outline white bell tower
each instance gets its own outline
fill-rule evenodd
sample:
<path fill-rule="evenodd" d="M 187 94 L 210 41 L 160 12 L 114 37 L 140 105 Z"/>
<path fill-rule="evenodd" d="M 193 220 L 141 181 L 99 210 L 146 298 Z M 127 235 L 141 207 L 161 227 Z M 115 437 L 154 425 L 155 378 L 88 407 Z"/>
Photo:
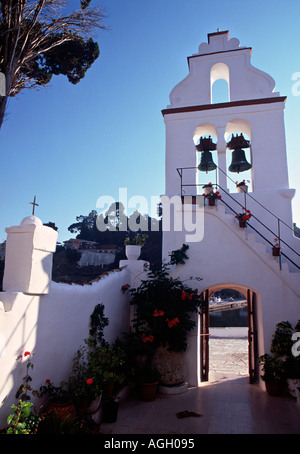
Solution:
<path fill-rule="evenodd" d="M 162 198 L 163 216 L 170 201 L 177 201 L 174 210 L 174 222 L 167 223 L 163 233 L 163 258 L 167 260 L 170 252 L 179 248 L 185 243 L 189 243 L 189 259 L 185 265 L 178 265 L 173 272 L 183 278 L 194 275 L 202 278 L 198 290 L 210 296 L 219 288 L 234 288 L 241 292 L 248 300 L 255 301 L 257 346 L 255 351 L 264 354 L 277 323 L 290 317 L 292 323 L 300 313 L 299 257 L 299 239 L 294 237 L 291 202 L 296 190 L 289 188 L 284 120 L 285 97 L 274 91 L 275 85 L 273 78 L 251 65 L 251 47 L 241 47 L 238 39 L 229 37 L 228 30 L 208 34 L 208 41 L 200 45 L 197 53 L 188 57 L 188 76 L 174 87 L 170 94 L 170 104 L 162 112 L 166 129 L 165 194 Z M 200 349 L 198 335 L 191 342 L 191 352 L 188 361 L 192 383 L 199 381 L 199 369 L 195 370 L 193 354 Z M 199 218 L 195 226 L 202 230 L 194 239 L 182 220 L 188 213 Z M 208 206 L 208 198 L 203 197 L 203 184 L 212 183 L 212 190 L 219 193 L 221 197 L 214 206 Z M 214 102 L 214 90 L 219 79 L 223 81 L 227 89 L 226 97 L 220 102 Z M 246 228 L 240 228 L 236 216 L 240 213 L 250 213 L 252 217 L 247 219 Z M 280 255 L 275 258 L 271 253 L 275 238 L 280 241 Z M 236 182 L 247 182 L 247 192 L 237 187 Z M 203 143 L 211 142 L 211 147 L 203 148 Z"/>

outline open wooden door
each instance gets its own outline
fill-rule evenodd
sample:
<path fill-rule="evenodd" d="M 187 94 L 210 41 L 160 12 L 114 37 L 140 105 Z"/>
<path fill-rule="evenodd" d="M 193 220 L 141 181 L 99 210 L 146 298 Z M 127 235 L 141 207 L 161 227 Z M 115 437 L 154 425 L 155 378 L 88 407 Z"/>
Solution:
<path fill-rule="evenodd" d="M 209 371 L 209 290 L 205 290 L 205 291 L 201 293 L 200 298 L 201 303 L 200 306 L 200 377 L 201 381 L 208 381 Z"/>
<path fill-rule="evenodd" d="M 257 352 L 256 348 L 257 344 L 256 316 L 256 293 L 248 289 L 247 292 L 248 317 L 248 351 L 249 373 L 249 380 L 250 384 L 256 383 L 258 374 L 257 361 Z"/>

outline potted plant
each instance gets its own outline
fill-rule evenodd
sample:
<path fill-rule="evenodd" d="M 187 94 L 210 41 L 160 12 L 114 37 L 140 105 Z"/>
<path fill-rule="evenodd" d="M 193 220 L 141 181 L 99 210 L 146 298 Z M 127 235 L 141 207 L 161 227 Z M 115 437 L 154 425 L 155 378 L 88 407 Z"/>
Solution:
<path fill-rule="evenodd" d="M 112 396 L 108 398 L 104 401 L 103 400 L 102 409 L 102 421 L 108 423 L 113 423 L 117 420 L 119 405 L 119 400 Z"/>
<path fill-rule="evenodd" d="M 266 389 L 269 395 L 276 396 L 281 395 L 284 388 L 285 381 L 286 375 L 286 371 L 284 361 L 280 358 L 275 357 L 269 354 L 265 354 L 259 357 L 259 363 L 262 364 L 262 370 L 263 374 L 260 376 L 265 383 Z"/>
<path fill-rule="evenodd" d="M 128 260 L 137 260 L 139 257 L 141 252 L 141 248 L 145 243 L 149 235 L 145 234 L 137 234 L 132 237 L 128 236 L 125 240 L 124 242 L 125 246 L 125 253 Z"/>
<path fill-rule="evenodd" d="M 209 183 L 202 186 L 203 190 L 203 192 L 205 195 L 210 193 L 213 189 L 213 186 L 211 182 L 209 182 Z"/>
<path fill-rule="evenodd" d="M 71 390 L 68 387 L 68 383 L 64 381 L 61 382 L 59 386 L 54 386 L 50 379 L 46 379 L 45 384 L 40 387 L 39 395 L 40 397 L 47 396 L 48 400 L 46 408 L 46 412 L 53 413 L 57 413 L 59 421 L 62 421 L 68 416 L 70 420 L 76 417 L 76 408 L 72 400 Z"/>
<path fill-rule="evenodd" d="M 274 244 L 272 248 L 272 255 L 277 257 L 278 256 L 280 255 L 280 251 L 281 249 L 279 243 L 279 239 L 276 237 L 275 236 L 274 243 Z"/>
<path fill-rule="evenodd" d="M 246 192 L 248 192 L 248 184 L 247 186 L 246 181 L 249 183 L 249 180 L 242 180 L 244 181 L 238 182 L 236 180 L 236 186 L 239 193 Z"/>
<path fill-rule="evenodd" d="M 137 369 L 136 374 L 136 380 L 138 389 L 138 393 L 139 397 L 142 401 L 152 401 L 155 399 L 159 382 L 159 375 L 158 371 L 154 368 L 150 366 L 146 366 L 141 368 Z"/>
<path fill-rule="evenodd" d="M 81 346 L 77 352 L 73 360 L 73 365 L 71 373 L 68 380 L 68 384 L 77 413 L 77 415 L 82 416 L 96 413 L 100 406 L 102 395 L 102 387 L 100 382 L 91 375 L 92 373 L 88 363 L 88 354 L 86 346 Z"/>
<path fill-rule="evenodd" d="M 209 200 L 208 201 L 210 206 L 214 206 L 216 202 L 216 200 L 220 200 L 221 199 L 221 195 L 220 195 L 219 191 L 214 192 L 212 189 L 211 191 L 207 193 L 203 193 L 203 197 L 204 197 Z"/>
<path fill-rule="evenodd" d="M 300 330 L 300 323 L 298 322 L 293 330 L 292 324 L 288 321 L 282 321 L 276 325 L 276 329 L 272 339 L 271 348 L 271 352 L 275 357 L 279 358 L 284 361 L 286 372 L 286 379 L 287 387 L 289 392 L 292 397 L 296 398 L 296 391 L 300 384 L 300 356 L 294 356 L 292 351 L 293 343 L 292 336 L 295 329 L 296 332 Z"/>
<path fill-rule="evenodd" d="M 251 217 L 252 216 L 250 210 L 245 210 L 244 212 L 240 213 L 239 213 L 234 217 L 239 220 L 239 225 L 241 228 L 245 228 L 247 224 L 247 219 L 248 221 Z"/>
<path fill-rule="evenodd" d="M 143 281 L 139 287 L 131 290 L 131 303 L 134 307 L 135 313 L 132 322 L 136 345 L 140 347 L 140 357 L 147 357 L 146 366 L 152 366 L 153 358 L 157 355 L 158 349 L 164 349 L 165 352 L 182 356 L 182 352 L 186 350 L 187 346 L 187 335 L 195 326 L 195 322 L 192 317 L 195 312 L 196 314 L 200 303 L 197 294 L 197 290 L 193 290 L 185 285 L 178 279 L 173 278 L 169 275 L 167 265 L 163 264 L 161 268 L 157 270 L 151 270 L 148 274 L 148 279 Z M 161 384 L 165 385 L 165 377 L 160 368 L 158 358 L 156 356 L 156 361 L 155 368 L 159 371 Z"/>

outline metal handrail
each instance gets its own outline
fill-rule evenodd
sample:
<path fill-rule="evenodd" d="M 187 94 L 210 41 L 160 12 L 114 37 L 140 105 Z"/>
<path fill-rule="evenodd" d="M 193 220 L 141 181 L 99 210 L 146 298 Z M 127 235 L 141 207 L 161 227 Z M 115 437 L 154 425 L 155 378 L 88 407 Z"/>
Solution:
<path fill-rule="evenodd" d="M 290 226 L 280 219 L 276 215 L 266 208 L 252 196 L 250 196 L 251 198 L 265 209 L 277 219 L 278 225 L 278 233 L 276 234 L 257 217 L 251 213 L 252 217 L 265 228 L 276 237 L 279 239 L 279 248 L 282 243 L 288 247 L 293 252 L 300 257 L 300 254 L 296 251 L 287 243 L 281 238 L 280 231 L 280 221 L 293 231 Z M 183 168 L 178 168 L 177 171 L 180 177 L 181 183 L 181 198 L 183 195 L 183 187 L 196 187 L 203 186 L 203 184 L 183 184 L 183 170 L 188 169 L 197 169 L 197 167 L 187 167 Z M 246 207 L 244 206 L 227 192 L 227 191 L 218 184 L 216 183 L 211 184 L 221 190 L 236 203 L 240 206 L 246 211 Z M 280 250 L 279 261 L 279 265 L 281 270 L 281 256 L 283 256 L 299 269 L 300 269 L 300 266 L 296 264 L 293 260 L 281 251 Z M 247 222 L 246 224 L 255 231 L 259 235 L 268 243 L 273 247 L 273 243 L 270 241 L 261 233 L 250 224 Z M 237 214 L 237 212 L 228 204 L 221 198 L 221 202 L 225 204 L 230 210 Z M 245 192 L 245 197 L 250 195 Z M 246 204 L 246 197 L 245 199 L 245 206 Z M 229 176 L 229 178 L 233 181 Z"/>

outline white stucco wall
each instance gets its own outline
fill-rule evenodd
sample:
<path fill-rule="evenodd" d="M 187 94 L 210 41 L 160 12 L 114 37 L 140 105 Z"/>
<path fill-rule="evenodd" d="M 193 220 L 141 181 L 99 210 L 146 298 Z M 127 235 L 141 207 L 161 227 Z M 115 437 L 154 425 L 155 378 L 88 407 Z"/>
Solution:
<path fill-rule="evenodd" d="M 287 264 L 283 264 L 281 272 L 278 265 L 278 258 L 273 257 L 266 247 L 250 229 L 241 229 L 233 215 L 225 213 L 225 209 L 220 202 L 214 207 L 205 206 L 203 213 L 203 238 L 196 242 L 186 242 L 188 232 L 184 230 L 164 232 L 163 239 L 163 257 L 167 259 L 170 252 L 180 248 L 184 243 L 190 246 L 188 253 L 189 258 L 184 265 L 178 265 L 172 271 L 172 275 L 188 282 L 191 277 L 201 277 L 201 281 L 191 281 L 190 286 L 201 291 L 209 288 L 211 292 L 223 288 L 230 288 L 235 289 L 246 295 L 247 288 L 253 290 L 257 296 L 258 356 L 269 350 L 273 333 L 278 322 L 288 320 L 294 325 L 300 318 L 300 272 L 289 272 Z M 198 385 L 199 347 L 198 326 L 191 335 L 189 341 L 190 348 L 185 355 L 188 372 L 188 382 L 194 385 Z M 186 210 L 195 211 L 195 206 L 190 205 L 185 207 Z M 181 216 L 181 212 L 177 211 L 177 216 Z"/>
<path fill-rule="evenodd" d="M 10 405 L 16 401 L 15 394 L 25 374 L 25 364 L 16 359 L 26 351 L 34 352 L 33 362 L 35 367 L 30 373 L 33 379 L 32 386 L 37 389 L 48 378 L 56 384 L 67 377 L 72 365 L 72 360 L 77 350 L 88 335 L 89 329 L 90 316 L 95 306 L 100 303 L 105 304 L 105 314 L 109 319 L 109 325 L 104 332 L 106 338 L 110 343 L 129 329 L 130 313 L 129 294 L 121 292 L 121 287 L 131 281 L 129 269 L 125 268 L 120 271 L 114 271 L 90 285 L 76 285 L 62 284 L 51 282 L 49 294 L 40 296 L 21 293 L 0 292 L 0 426 L 5 424 L 5 420 L 10 411 Z"/>

